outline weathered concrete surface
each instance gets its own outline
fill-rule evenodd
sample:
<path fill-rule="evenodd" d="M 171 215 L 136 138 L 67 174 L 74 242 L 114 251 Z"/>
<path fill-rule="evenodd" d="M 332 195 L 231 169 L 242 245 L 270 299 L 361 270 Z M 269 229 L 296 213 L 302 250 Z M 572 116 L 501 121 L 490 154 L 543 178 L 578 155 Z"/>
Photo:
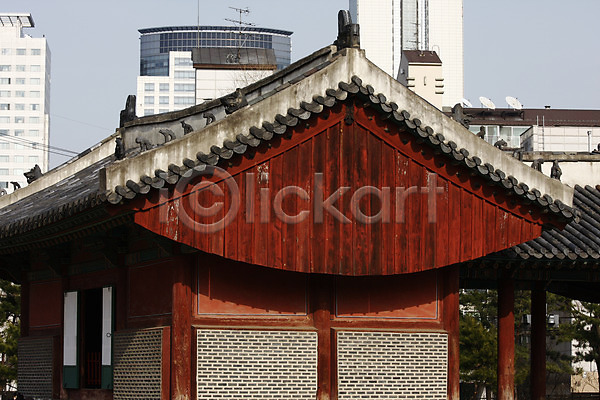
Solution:
<path fill-rule="evenodd" d="M 472 156 L 477 156 L 485 163 L 489 163 L 527 185 L 568 205 L 572 205 L 573 189 L 534 170 L 509 155 L 505 154 L 474 135 L 457 122 L 447 117 L 443 113 L 392 78 L 366 59 L 362 50 L 354 49 L 345 49 L 333 57 L 330 65 L 270 96 L 198 131 L 132 158 L 113 164 L 107 168 L 106 188 L 111 191 L 118 185 L 124 185 L 128 180 L 139 181 L 140 176 L 145 175 L 153 176 L 156 169 L 167 170 L 170 163 L 181 164 L 184 158 L 194 159 L 198 150 L 208 154 L 212 145 L 221 145 L 225 139 L 234 140 L 238 133 L 248 133 L 251 126 L 261 126 L 264 121 L 273 122 L 276 114 L 286 115 L 288 107 L 298 108 L 301 101 L 311 102 L 314 94 L 324 95 L 327 88 L 337 88 L 340 81 L 350 82 L 352 76 L 356 75 L 362 79 L 364 85 L 369 84 L 375 88 L 376 92 L 384 94 L 388 100 L 397 103 L 400 108 L 409 111 L 413 118 L 419 118 L 423 124 L 431 126 L 435 132 L 443 134 L 447 140 L 455 142 L 459 148 L 466 148 Z"/>

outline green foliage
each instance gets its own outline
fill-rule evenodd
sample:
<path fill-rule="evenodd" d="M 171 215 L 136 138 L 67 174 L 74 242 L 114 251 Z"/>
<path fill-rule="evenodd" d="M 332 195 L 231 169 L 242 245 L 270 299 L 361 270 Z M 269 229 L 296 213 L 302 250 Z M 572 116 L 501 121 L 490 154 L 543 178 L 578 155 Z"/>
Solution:
<path fill-rule="evenodd" d="M 0 280 L 0 377 L 0 385 L 4 387 L 13 383 L 17 377 L 17 342 L 20 335 L 19 319 L 20 313 L 20 287 L 4 280 Z"/>
<path fill-rule="evenodd" d="M 571 324 L 561 324 L 556 334 L 557 340 L 566 341 L 575 340 L 575 348 L 574 361 L 582 361 L 595 362 L 596 366 L 600 366 L 600 304 L 594 303 L 574 301 L 556 296 L 558 300 L 558 304 L 563 311 L 568 311 L 571 315 Z M 600 376 L 599 378 L 598 387 L 600 387 Z"/>
<path fill-rule="evenodd" d="M 497 384 L 497 313 L 498 307 L 497 294 L 496 290 L 462 290 L 460 294 L 460 376 L 462 382 L 474 384 L 477 390 L 485 386 L 495 392 Z M 515 291 L 515 384 L 520 398 L 526 398 L 529 393 L 530 351 L 526 342 L 522 343 L 518 338 L 529 336 L 529 327 L 523 324 L 523 316 L 530 313 L 530 291 Z M 548 351 L 547 366 L 548 372 L 558 375 L 571 373 L 570 358 L 553 351 Z M 553 303 L 549 305 L 550 309 L 557 309 L 556 299 L 552 298 Z"/>

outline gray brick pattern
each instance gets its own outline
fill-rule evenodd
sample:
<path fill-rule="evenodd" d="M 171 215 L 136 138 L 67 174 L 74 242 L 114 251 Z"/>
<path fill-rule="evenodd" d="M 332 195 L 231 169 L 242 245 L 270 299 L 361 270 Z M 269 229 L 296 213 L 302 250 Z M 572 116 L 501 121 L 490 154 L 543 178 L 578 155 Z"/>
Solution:
<path fill-rule="evenodd" d="M 114 361 L 113 376 L 113 395 L 115 400 L 123 400 L 156 399 L 161 400 L 161 389 L 162 339 L 162 329 L 149 329 L 136 331 L 116 332 L 113 336 Z"/>
<path fill-rule="evenodd" d="M 197 361 L 197 400 L 214 399 L 265 399 L 315 400 L 317 385 L 317 332 L 295 331 L 222 330 L 201 329 L 197 331 L 198 356 Z"/>
<path fill-rule="evenodd" d="M 379 400 L 404 399 L 447 399 L 447 335 L 439 333 L 368 332 L 341 331 L 337 335 L 338 367 L 338 396 L 339 400 L 375 399 Z"/>
<path fill-rule="evenodd" d="M 30 397 L 38 399 L 52 399 L 52 381 L 53 341 L 52 336 L 47 338 L 31 339 L 28 338 L 20 339 L 18 343 L 18 371 L 17 375 L 18 391 L 26 397 Z"/>

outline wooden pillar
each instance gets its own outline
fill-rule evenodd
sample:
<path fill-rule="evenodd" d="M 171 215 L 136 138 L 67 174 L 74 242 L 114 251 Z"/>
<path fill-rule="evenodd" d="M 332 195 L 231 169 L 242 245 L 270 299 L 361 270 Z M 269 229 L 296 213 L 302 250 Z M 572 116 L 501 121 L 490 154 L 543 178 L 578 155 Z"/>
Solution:
<path fill-rule="evenodd" d="M 452 400 L 460 400 L 459 373 L 459 266 L 447 267 L 442 277 L 444 284 L 443 286 L 444 290 L 443 309 L 444 327 L 448 334 L 448 371 L 447 394 L 447 399 Z"/>
<path fill-rule="evenodd" d="M 318 339 L 317 378 L 317 400 L 327 400 L 335 397 L 332 392 L 334 389 L 332 383 L 333 379 L 332 356 L 331 308 L 332 306 L 331 296 L 332 284 L 331 277 L 327 276 L 313 275 L 311 278 L 311 285 L 312 309 L 314 325 L 317 329 Z"/>
<path fill-rule="evenodd" d="M 182 258 L 173 261 L 169 267 L 172 271 L 173 276 L 172 297 L 171 353 L 171 364 L 170 368 L 171 376 L 171 400 L 184 400 L 191 399 L 191 384 L 192 380 L 191 371 L 192 359 L 191 348 L 191 335 L 192 329 L 191 325 L 192 303 L 191 287 L 192 281 L 192 263 L 191 258 Z"/>
<path fill-rule="evenodd" d="M 510 278 L 501 278 L 498 282 L 498 369 L 497 373 L 498 383 L 498 400 L 514 400 L 514 354 L 515 346 L 514 323 L 514 281 Z"/>
<path fill-rule="evenodd" d="M 531 292 L 531 312 L 532 316 L 531 321 L 531 400 L 544 400 L 546 397 L 546 294 L 544 286 L 544 282 L 535 282 Z"/>

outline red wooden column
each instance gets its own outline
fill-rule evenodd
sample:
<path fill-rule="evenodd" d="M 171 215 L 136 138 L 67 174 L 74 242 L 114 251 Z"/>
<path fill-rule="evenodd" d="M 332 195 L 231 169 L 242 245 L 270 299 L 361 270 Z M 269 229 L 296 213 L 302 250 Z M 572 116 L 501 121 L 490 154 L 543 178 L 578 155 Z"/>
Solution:
<path fill-rule="evenodd" d="M 311 275 L 311 289 L 313 321 L 316 328 L 318 336 L 317 383 L 317 400 L 328 400 L 334 397 L 332 393 L 332 343 L 331 320 L 331 312 L 332 302 L 331 298 L 332 282 L 331 276 Z"/>
<path fill-rule="evenodd" d="M 171 399 L 191 399 L 191 384 L 192 380 L 191 371 L 192 358 L 191 349 L 191 335 L 192 297 L 191 293 L 192 275 L 192 258 L 183 258 L 172 261 L 174 262 L 169 266 L 172 270 L 173 277 L 172 298 L 171 354 Z"/>
<path fill-rule="evenodd" d="M 498 379 L 498 400 L 514 400 L 514 359 L 515 341 L 514 328 L 514 281 L 510 278 L 501 278 L 498 282 L 498 371 L 497 375 Z"/>
<path fill-rule="evenodd" d="M 531 337 L 531 400 L 544 400 L 546 397 L 546 294 L 544 286 L 544 282 L 538 281 L 534 283 L 531 293 L 531 312 L 532 316 Z"/>
<path fill-rule="evenodd" d="M 452 400 L 460 400 L 459 373 L 459 266 L 444 268 L 443 281 L 444 294 L 443 309 L 444 327 L 448 334 L 448 392 L 447 399 Z"/>

